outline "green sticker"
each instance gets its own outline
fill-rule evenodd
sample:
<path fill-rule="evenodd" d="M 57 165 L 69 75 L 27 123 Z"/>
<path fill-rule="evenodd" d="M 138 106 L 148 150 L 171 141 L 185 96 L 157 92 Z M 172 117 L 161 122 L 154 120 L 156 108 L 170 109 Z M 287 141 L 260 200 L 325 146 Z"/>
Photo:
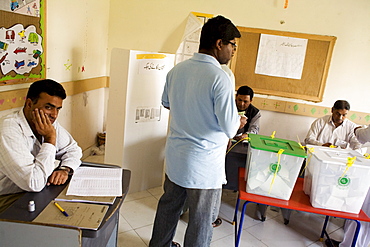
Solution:
<path fill-rule="evenodd" d="M 277 171 L 278 173 L 281 169 L 281 165 L 279 165 L 276 163 L 271 163 L 269 168 L 272 173 L 275 173 L 277 168 L 279 170 Z"/>
<path fill-rule="evenodd" d="M 345 176 L 343 177 L 338 178 L 338 185 L 341 186 L 345 186 L 345 187 L 349 186 L 351 179 L 349 177 Z"/>

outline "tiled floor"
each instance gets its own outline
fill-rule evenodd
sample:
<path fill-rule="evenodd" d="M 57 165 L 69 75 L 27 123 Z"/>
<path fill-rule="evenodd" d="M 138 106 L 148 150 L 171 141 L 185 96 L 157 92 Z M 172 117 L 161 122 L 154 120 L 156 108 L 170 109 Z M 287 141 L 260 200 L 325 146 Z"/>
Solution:
<path fill-rule="evenodd" d="M 249 204 L 247 209 L 240 247 L 255 247 L 278 246 L 291 247 L 308 246 L 312 247 L 317 246 L 326 246 L 319 239 L 322 225 L 324 220 L 323 216 L 312 214 L 293 211 L 288 225 L 283 225 L 283 219 L 280 212 L 276 212 L 269 209 L 267 211 L 267 218 L 265 222 L 254 219 L 255 204 Z M 119 231 L 119 246 L 130 247 L 147 247 L 150 239 L 157 203 L 162 191 L 161 187 L 151 189 L 127 195 L 120 212 L 121 213 Z M 225 247 L 234 246 L 234 227 L 230 222 L 232 221 L 237 193 L 227 190 L 223 190 L 222 203 L 219 215 L 223 220 L 223 224 L 219 227 L 214 229 L 211 247 Z M 343 236 L 343 219 L 332 219 L 328 227 L 328 231 L 334 239 L 341 240 Z M 182 244 L 187 224 L 187 214 L 185 213 L 180 219 L 174 240 Z"/>
<path fill-rule="evenodd" d="M 288 225 L 283 225 L 283 218 L 280 212 L 275 212 L 269 208 L 267 211 L 267 217 L 265 223 L 255 219 L 255 204 L 248 204 L 247 209 L 240 246 L 243 247 L 282 247 L 300 247 L 311 246 L 309 247 L 326 246 L 319 239 L 322 226 L 324 220 L 324 216 L 293 211 Z M 151 235 L 158 200 L 163 192 L 162 187 L 158 187 L 135 193 L 129 193 L 126 198 L 120 210 L 120 220 L 119 227 L 118 246 L 127 247 L 144 247 L 148 246 Z M 234 238 L 234 227 L 231 223 L 233 217 L 237 193 L 229 190 L 223 190 L 222 201 L 219 215 L 223 220 L 223 224 L 214 230 L 211 247 L 230 247 L 235 245 Z M 329 222 L 328 231 L 333 239 L 342 240 L 343 236 L 343 227 L 344 220 L 335 218 Z M 187 212 L 181 218 L 178 224 L 177 231 L 174 240 L 182 244 L 184 239 L 184 235 L 187 225 Z M 98 162 L 100 157 L 90 157 L 86 160 Z"/>

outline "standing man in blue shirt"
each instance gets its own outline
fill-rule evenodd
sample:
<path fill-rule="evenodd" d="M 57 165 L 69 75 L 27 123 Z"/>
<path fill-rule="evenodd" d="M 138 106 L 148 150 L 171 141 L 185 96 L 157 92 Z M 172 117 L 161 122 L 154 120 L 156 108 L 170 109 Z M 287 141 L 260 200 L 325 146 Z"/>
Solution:
<path fill-rule="evenodd" d="M 228 139 L 233 137 L 238 129 L 246 124 L 246 119 L 239 116 L 234 101 L 232 84 L 229 77 L 221 68 L 221 64 L 226 64 L 234 54 L 236 46 L 235 39 L 241 36 L 239 32 L 231 21 L 221 16 L 218 16 L 209 20 L 203 27 L 201 33 L 199 52 L 190 59 L 178 64 L 168 73 L 162 99 L 162 105 L 170 110 L 171 118 L 170 127 L 166 147 L 166 175 L 164 185 L 164 193 L 159 201 L 151 240 L 149 246 L 154 247 L 162 247 L 181 246 L 177 243 L 172 242 L 183 206 L 186 199 L 189 206 L 189 221 L 185 235 L 184 246 L 191 246 L 204 247 L 209 246 L 212 238 L 213 229 L 212 224 L 217 217 L 220 204 L 222 189 L 222 184 L 226 183 L 225 172 L 225 155 Z"/>

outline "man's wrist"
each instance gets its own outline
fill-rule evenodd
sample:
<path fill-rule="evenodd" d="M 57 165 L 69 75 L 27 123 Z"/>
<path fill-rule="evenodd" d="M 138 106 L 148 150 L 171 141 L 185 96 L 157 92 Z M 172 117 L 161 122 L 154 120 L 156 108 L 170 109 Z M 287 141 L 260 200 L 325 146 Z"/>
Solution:
<path fill-rule="evenodd" d="M 65 166 L 62 166 L 58 168 L 58 170 L 62 170 L 67 172 L 69 176 L 70 175 L 73 175 L 73 169 L 70 168 Z"/>

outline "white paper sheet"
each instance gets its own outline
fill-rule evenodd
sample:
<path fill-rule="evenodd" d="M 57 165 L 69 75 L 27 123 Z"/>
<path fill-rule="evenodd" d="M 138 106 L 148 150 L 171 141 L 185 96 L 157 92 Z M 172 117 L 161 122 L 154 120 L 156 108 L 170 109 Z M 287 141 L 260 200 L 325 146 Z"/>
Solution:
<path fill-rule="evenodd" d="M 261 34 L 258 53 L 257 57 L 255 73 L 264 75 L 296 79 L 301 79 L 304 63 L 306 52 L 307 45 L 308 39 L 303 39 L 290 37 L 286 37 L 273 35 Z"/>
<path fill-rule="evenodd" d="M 122 169 L 112 168 L 101 168 L 83 167 L 79 167 L 75 172 L 72 178 L 67 191 L 67 195 L 88 196 L 122 196 Z"/>

